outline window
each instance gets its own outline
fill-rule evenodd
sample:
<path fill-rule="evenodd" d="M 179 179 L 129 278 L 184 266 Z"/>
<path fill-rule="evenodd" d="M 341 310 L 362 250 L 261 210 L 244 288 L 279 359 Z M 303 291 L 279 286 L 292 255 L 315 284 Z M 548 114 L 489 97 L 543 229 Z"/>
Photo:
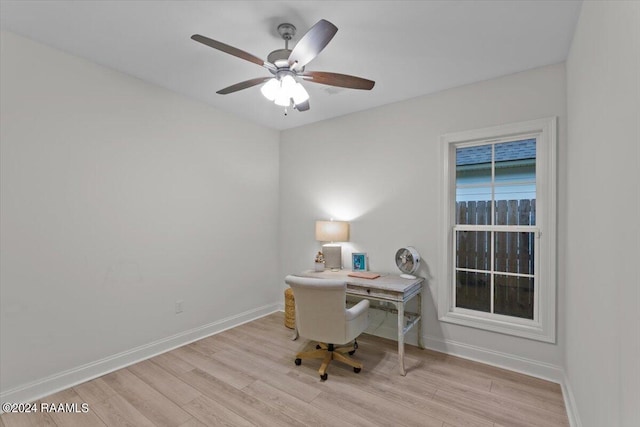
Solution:
<path fill-rule="evenodd" d="M 443 279 L 440 283 L 438 310 L 439 320 L 555 343 L 555 183 L 556 119 L 552 118 L 473 131 L 443 135 L 442 139 L 444 174 L 442 240 L 445 249 L 442 262 Z"/>

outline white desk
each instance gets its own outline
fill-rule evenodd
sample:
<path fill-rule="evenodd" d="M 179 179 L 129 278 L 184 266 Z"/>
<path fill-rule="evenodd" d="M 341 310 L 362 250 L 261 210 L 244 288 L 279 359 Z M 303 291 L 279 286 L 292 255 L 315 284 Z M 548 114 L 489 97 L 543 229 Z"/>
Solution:
<path fill-rule="evenodd" d="M 375 279 L 366 279 L 347 276 L 351 271 L 343 270 L 335 272 L 327 270 L 322 272 L 308 270 L 298 275 L 307 277 L 343 280 L 347 282 L 347 295 L 378 301 L 388 302 L 394 305 L 396 309 L 385 309 L 398 314 L 398 353 L 400 374 L 405 376 L 404 355 L 404 340 L 406 333 L 417 323 L 418 345 L 424 349 L 422 334 L 422 296 L 424 279 L 419 277 L 415 279 L 405 279 L 393 274 L 383 274 Z M 417 296 L 417 314 L 405 311 L 405 304 Z M 292 339 L 297 339 L 297 329 Z"/>

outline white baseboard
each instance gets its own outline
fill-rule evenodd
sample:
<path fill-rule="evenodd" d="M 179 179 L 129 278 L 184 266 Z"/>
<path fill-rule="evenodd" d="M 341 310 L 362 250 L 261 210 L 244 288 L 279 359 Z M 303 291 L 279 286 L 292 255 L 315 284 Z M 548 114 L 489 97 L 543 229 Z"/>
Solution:
<path fill-rule="evenodd" d="M 564 374 L 563 368 L 559 366 L 489 349 L 435 337 L 425 336 L 424 339 L 426 348 L 448 354 L 521 373 L 556 383 L 561 384 Z"/>
<path fill-rule="evenodd" d="M 424 344 L 427 349 L 471 360 L 550 381 L 555 383 L 562 384 L 564 377 L 564 371 L 562 367 L 506 353 L 495 351 L 491 349 L 480 347 L 432 336 L 424 336 Z M 384 324 L 375 329 L 375 334 L 390 339 L 397 340 L 397 330 L 391 326 Z M 412 345 L 417 345 L 417 334 L 415 329 L 411 329 L 405 338 L 405 342 Z"/>
<path fill-rule="evenodd" d="M 561 385 L 566 409 L 569 421 L 571 427 L 582 427 L 582 424 L 578 414 L 577 408 L 574 395 L 568 378 L 565 373 Z"/>
<path fill-rule="evenodd" d="M 232 316 L 159 340 L 59 373 L 50 376 L 40 380 L 17 387 L 0 393 L 0 402 L 31 402 L 68 388 L 157 355 L 259 318 L 280 310 L 281 304 L 275 303 Z"/>

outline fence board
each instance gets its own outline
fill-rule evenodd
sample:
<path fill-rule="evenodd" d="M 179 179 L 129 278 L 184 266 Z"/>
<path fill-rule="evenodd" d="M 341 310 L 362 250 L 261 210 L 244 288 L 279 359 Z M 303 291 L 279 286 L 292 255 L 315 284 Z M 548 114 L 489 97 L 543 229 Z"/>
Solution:
<path fill-rule="evenodd" d="M 518 225 L 518 213 L 519 205 L 518 200 L 510 200 L 506 203 L 508 203 L 507 208 L 507 225 Z"/>
<path fill-rule="evenodd" d="M 530 225 L 531 203 L 531 201 L 527 199 L 523 200 L 520 200 L 518 210 L 519 215 L 518 222 L 519 225 Z"/>
<path fill-rule="evenodd" d="M 530 221 L 530 225 L 536 225 L 536 201 L 537 200 L 533 199 L 531 201 L 531 208 Z"/>
<path fill-rule="evenodd" d="M 496 202 L 496 215 L 495 224 L 498 225 L 503 225 L 507 224 L 507 213 L 508 205 L 506 200 L 500 200 Z"/>
<path fill-rule="evenodd" d="M 505 271 L 516 273 L 518 272 L 518 238 L 520 233 L 511 233 L 507 233 L 507 245 L 506 249 L 507 253 L 506 255 L 507 259 L 507 270 Z M 518 213 L 518 200 L 508 200 L 508 210 L 507 214 L 508 218 L 508 225 L 517 225 L 519 216 Z"/>
<path fill-rule="evenodd" d="M 457 203 L 456 204 L 456 223 L 459 224 L 466 224 L 468 223 L 467 218 L 467 203 L 465 202 L 459 202 Z"/>
<path fill-rule="evenodd" d="M 468 244 L 468 249 L 469 251 L 467 261 L 468 268 L 474 269 L 478 268 L 477 234 L 479 234 L 475 232 L 467 232 Z M 467 205 L 468 209 L 468 218 L 469 224 L 477 224 L 477 201 L 469 201 Z"/>
<path fill-rule="evenodd" d="M 490 245 L 488 241 L 488 232 L 477 232 L 477 253 L 478 259 L 477 268 L 483 270 L 489 270 L 489 256 Z M 476 209 L 477 213 L 477 224 L 488 224 L 491 216 L 487 216 L 487 206 L 490 206 L 490 202 L 484 201 L 478 201 Z"/>

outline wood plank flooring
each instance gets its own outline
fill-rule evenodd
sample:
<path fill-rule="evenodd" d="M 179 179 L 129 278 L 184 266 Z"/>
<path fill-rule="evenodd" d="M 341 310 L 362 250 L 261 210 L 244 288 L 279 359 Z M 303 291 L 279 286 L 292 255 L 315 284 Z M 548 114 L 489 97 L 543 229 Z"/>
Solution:
<path fill-rule="evenodd" d="M 365 363 L 361 373 L 355 374 L 350 367 L 334 362 L 329 366 L 327 382 L 320 382 L 317 370 L 321 360 L 305 360 L 301 366 L 295 366 L 293 360 L 296 352 L 315 345 L 303 339 L 290 341 L 291 330 L 284 328 L 284 313 L 276 313 L 43 398 L 40 402 L 89 404 L 88 413 L 3 414 L 0 418 L 0 427 L 29 426 L 174 426 L 179 427 L 216 426 L 344 426 L 527 427 L 569 426 L 559 385 L 531 377 L 432 351 L 406 346 L 407 375 L 403 377 L 397 373 L 396 342 L 368 335 L 361 335 L 355 357 Z"/>

